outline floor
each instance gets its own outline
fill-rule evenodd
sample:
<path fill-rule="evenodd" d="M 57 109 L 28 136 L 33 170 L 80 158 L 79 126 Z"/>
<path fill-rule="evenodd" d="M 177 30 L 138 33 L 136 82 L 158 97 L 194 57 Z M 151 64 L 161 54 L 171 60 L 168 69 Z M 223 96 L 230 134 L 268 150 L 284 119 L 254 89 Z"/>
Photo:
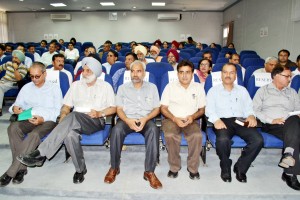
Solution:
<path fill-rule="evenodd" d="M 163 186 L 162 190 L 155 190 L 151 188 L 148 182 L 143 179 L 143 174 L 144 168 L 143 163 L 145 155 L 143 146 L 127 146 L 126 150 L 122 152 L 121 172 L 113 184 L 105 184 L 103 181 L 105 175 L 109 168 L 109 150 L 102 146 L 97 146 L 93 147 L 84 147 L 87 169 L 88 171 L 82 184 L 73 184 L 72 178 L 75 171 L 72 162 L 65 163 L 64 150 L 63 147 L 53 159 L 44 163 L 43 167 L 30 168 L 22 184 L 16 185 L 11 183 L 7 186 L 0 189 L 0 199 L 11 200 L 38 200 L 51 200 L 58 199 L 62 200 L 81 199 L 107 199 L 114 200 L 157 199 L 166 200 L 215 199 L 231 200 L 234 199 L 300 199 L 300 192 L 290 189 L 281 179 L 282 168 L 277 167 L 281 151 L 278 149 L 263 149 L 247 173 L 248 183 L 240 183 L 234 177 L 234 173 L 232 173 L 233 179 L 232 183 L 225 183 L 221 180 L 220 175 L 219 161 L 214 148 L 207 151 L 207 162 L 204 166 L 202 162 L 199 170 L 201 176 L 200 180 L 191 180 L 186 169 L 187 151 L 187 147 L 182 147 L 182 168 L 177 179 L 171 179 L 167 177 L 168 168 L 167 157 L 167 151 L 161 151 L 160 162 L 155 171 Z M 0 174 L 4 173 L 8 167 L 11 161 L 11 154 L 6 130 L 9 124 L 8 120 L 11 114 L 7 113 L 8 107 L 4 107 L 4 114 L 0 119 Z M 233 149 L 231 157 L 234 163 L 240 155 L 241 149 Z"/>

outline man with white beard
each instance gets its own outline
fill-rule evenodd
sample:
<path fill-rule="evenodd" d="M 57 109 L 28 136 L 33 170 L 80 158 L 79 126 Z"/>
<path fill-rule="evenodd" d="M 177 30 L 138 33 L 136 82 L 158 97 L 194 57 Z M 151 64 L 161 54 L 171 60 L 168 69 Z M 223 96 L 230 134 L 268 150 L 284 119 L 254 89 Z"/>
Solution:
<path fill-rule="evenodd" d="M 84 176 L 87 172 L 83 154 L 83 151 L 80 143 L 81 133 L 90 134 L 104 129 L 105 125 L 104 117 L 116 113 L 115 96 L 112 88 L 110 84 L 96 78 L 102 74 L 102 67 L 99 61 L 91 57 L 87 57 L 82 60 L 83 71 L 81 80 L 73 82 L 64 99 L 63 106 L 61 110 L 59 123 L 56 127 L 43 142 L 39 145 L 38 149 L 29 154 L 17 156 L 17 159 L 22 163 L 30 167 L 41 166 L 45 160 L 45 158 L 49 159 L 53 157 L 62 144 L 63 142 L 72 158 L 76 171 L 73 177 L 73 183 L 82 183 L 84 180 Z M 69 111 L 73 108 L 73 112 Z"/>
<path fill-rule="evenodd" d="M 155 62 L 161 62 L 161 61 L 163 57 L 161 56 L 159 56 L 160 50 L 157 46 L 153 45 L 152 47 L 151 45 L 150 52 L 150 58 L 151 56 L 154 60 L 155 58 Z"/>

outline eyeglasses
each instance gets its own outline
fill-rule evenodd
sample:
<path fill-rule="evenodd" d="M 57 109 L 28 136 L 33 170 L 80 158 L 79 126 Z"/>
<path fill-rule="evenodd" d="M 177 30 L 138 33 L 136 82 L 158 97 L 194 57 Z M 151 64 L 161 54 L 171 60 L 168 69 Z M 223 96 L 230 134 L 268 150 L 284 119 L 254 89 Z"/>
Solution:
<path fill-rule="evenodd" d="M 293 76 L 290 75 L 278 74 L 287 78 L 291 78 Z"/>
<path fill-rule="evenodd" d="M 31 80 L 32 79 L 36 78 L 34 79 L 39 79 L 42 75 L 43 73 L 44 75 L 44 71 L 41 75 L 30 75 Z"/>
<path fill-rule="evenodd" d="M 169 56 L 166 58 L 170 59 L 168 58 L 172 59 L 170 58 L 175 58 L 175 56 Z"/>
<path fill-rule="evenodd" d="M 204 66 L 208 67 L 210 65 L 208 64 L 201 63 L 200 66 Z"/>

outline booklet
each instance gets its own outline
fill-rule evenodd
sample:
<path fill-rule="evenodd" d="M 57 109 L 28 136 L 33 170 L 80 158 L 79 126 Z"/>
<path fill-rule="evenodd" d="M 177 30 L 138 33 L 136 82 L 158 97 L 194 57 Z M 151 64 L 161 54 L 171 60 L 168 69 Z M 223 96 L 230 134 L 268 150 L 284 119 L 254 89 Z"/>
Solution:
<path fill-rule="evenodd" d="M 33 118 L 32 113 L 32 108 L 30 108 L 24 111 L 18 115 L 18 121 L 28 120 L 29 119 Z"/>

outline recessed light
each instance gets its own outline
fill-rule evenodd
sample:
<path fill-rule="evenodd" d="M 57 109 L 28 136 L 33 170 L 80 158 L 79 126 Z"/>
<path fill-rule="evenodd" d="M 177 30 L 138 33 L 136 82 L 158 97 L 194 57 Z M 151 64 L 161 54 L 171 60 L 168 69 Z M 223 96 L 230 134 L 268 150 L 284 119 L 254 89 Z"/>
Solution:
<path fill-rule="evenodd" d="M 90 9 L 90 7 L 86 7 L 86 9 Z"/>
<path fill-rule="evenodd" d="M 54 7 L 61 7 L 68 6 L 63 3 L 51 3 L 50 5 Z"/>
<path fill-rule="evenodd" d="M 25 0 L 18 0 L 22 2 Z"/>
<path fill-rule="evenodd" d="M 131 7 L 134 9 L 136 9 L 136 6 Z"/>
<path fill-rule="evenodd" d="M 152 6 L 165 6 L 166 3 L 164 2 L 152 2 Z"/>
<path fill-rule="evenodd" d="M 100 2 L 101 6 L 115 6 L 115 3 L 113 2 Z"/>
<path fill-rule="evenodd" d="M 41 10 L 45 10 L 45 8 L 41 8 Z"/>

